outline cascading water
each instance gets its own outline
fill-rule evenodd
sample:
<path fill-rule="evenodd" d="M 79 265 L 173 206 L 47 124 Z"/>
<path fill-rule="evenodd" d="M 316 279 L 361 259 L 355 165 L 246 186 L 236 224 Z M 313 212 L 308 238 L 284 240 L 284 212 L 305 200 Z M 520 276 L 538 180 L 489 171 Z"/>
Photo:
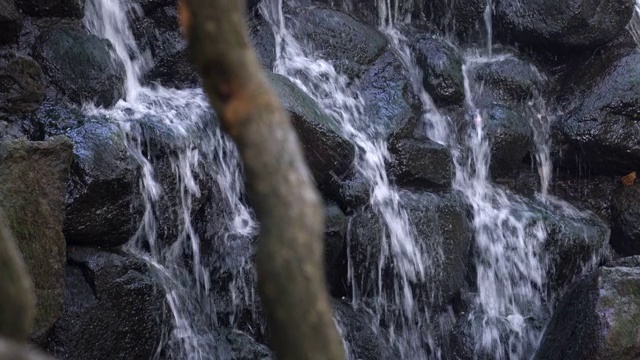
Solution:
<path fill-rule="evenodd" d="M 282 0 L 265 0 L 261 5 L 261 11 L 272 27 L 276 40 L 276 59 L 273 72 L 286 76 L 317 102 L 323 111 L 334 119 L 340 126 L 343 136 L 352 142 L 356 150 L 355 166 L 371 186 L 370 204 L 385 226 L 385 232 L 382 237 L 382 247 L 377 272 L 378 284 L 375 295 L 375 311 L 379 318 L 390 320 L 391 341 L 402 359 L 426 359 L 429 353 L 437 354 L 428 322 L 430 316 L 419 310 L 411 285 L 424 281 L 428 273 L 432 271 L 433 256 L 443 256 L 437 251 L 428 254 L 422 242 L 417 239 L 405 209 L 402 205 L 398 191 L 388 180 L 385 163 L 389 156 L 386 143 L 381 137 L 382 131 L 369 123 L 364 115 L 364 102 L 358 93 L 348 87 L 346 76 L 337 73 L 334 67 L 328 62 L 318 58 L 303 48 L 286 27 Z M 394 284 L 383 283 L 381 273 L 391 267 L 394 272 Z M 353 293 L 354 306 L 362 306 L 355 281 L 352 277 Z M 292 0 L 291 5 L 296 6 L 296 2 Z"/>
<path fill-rule="evenodd" d="M 89 0 L 86 7 L 85 24 L 91 32 L 110 41 L 115 51 L 114 59 L 123 63 L 126 72 L 125 97 L 109 110 L 86 106 L 86 112 L 100 114 L 115 122 L 121 129 L 126 147 L 141 168 L 140 188 L 144 204 L 144 215 L 137 234 L 130 240 L 126 249 L 146 262 L 166 294 L 166 301 L 171 311 L 173 329 L 165 335 L 156 355 L 164 358 L 185 359 L 229 359 L 228 350 L 218 344 L 215 331 L 219 316 L 218 307 L 223 306 L 231 307 L 228 320 L 233 326 L 237 319 L 236 309 L 248 309 L 255 312 L 254 275 L 252 264 L 252 243 L 257 227 L 251 212 L 241 201 L 243 180 L 235 147 L 219 130 L 205 96 L 200 89 L 175 90 L 157 86 L 151 87 L 141 85 L 141 77 L 151 64 L 151 58 L 140 51 L 129 27 L 130 19 L 141 14 L 141 10 L 128 0 Z M 207 195 L 218 202 L 212 206 L 223 207 L 215 233 L 206 235 L 216 256 L 209 256 L 202 251 L 202 244 L 192 221 L 196 202 L 211 201 Z M 216 303 L 212 288 L 212 272 L 218 278 L 226 275 L 229 280 L 221 286 L 228 286 L 229 300 L 224 304 Z M 170 170 L 168 176 L 160 176 L 167 161 Z M 166 158 L 164 165 L 159 158 Z"/>

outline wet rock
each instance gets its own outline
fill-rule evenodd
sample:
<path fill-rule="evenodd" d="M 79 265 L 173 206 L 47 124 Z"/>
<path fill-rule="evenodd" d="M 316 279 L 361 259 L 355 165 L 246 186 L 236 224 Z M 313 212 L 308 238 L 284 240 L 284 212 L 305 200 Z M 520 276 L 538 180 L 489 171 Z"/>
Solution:
<path fill-rule="evenodd" d="M 298 6 L 291 10 L 292 20 L 288 22 L 296 39 L 303 39 L 308 42 L 320 58 L 333 63 L 338 73 L 344 74 L 351 78 L 357 78 L 365 71 L 368 64 L 370 64 L 384 52 L 387 42 L 383 35 L 379 32 L 375 28 L 359 22 L 347 14 L 331 9 L 311 6 L 307 7 Z"/>
<path fill-rule="evenodd" d="M 419 98 L 415 95 L 410 82 L 405 75 L 403 66 L 392 51 L 388 50 L 383 53 L 366 71 L 358 83 L 358 89 L 365 103 L 363 120 L 368 126 L 367 131 L 384 135 L 389 134 L 409 113 L 420 108 Z"/>
<path fill-rule="evenodd" d="M 603 176 L 583 178 L 579 176 L 575 176 L 558 174 L 559 176 L 554 176 L 551 192 L 556 196 L 569 202 L 593 212 L 603 219 L 606 223 L 611 223 L 612 219 L 611 214 L 612 201 L 614 193 L 620 182 L 619 178 L 609 177 Z"/>
<path fill-rule="evenodd" d="M 346 281 L 347 265 L 345 261 L 345 249 L 344 245 L 345 241 L 347 222 L 345 215 L 337 205 L 333 204 L 328 204 L 325 209 L 324 257 L 327 282 L 332 293 L 338 296 L 343 293 L 346 286 Z"/>
<path fill-rule="evenodd" d="M 436 188 L 445 188 L 451 185 L 453 177 L 453 165 L 450 151 L 444 146 L 428 139 L 418 125 L 419 119 L 414 116 L 408 117 L 395 134 L 390 135 L 389 150 L 394 159 L 390 172 L 394 176 L 398 185 L 406 187 L 414 187 L 423 189 Z"/>
<path fill-rule="evenodd" d="M 503 27 L 502 33 L 507 33 L 520 43 L 529 44 L 542 47 L 551 46 L 561 50 L 573 48 L 593 48 L 604 44 L 610 41 L 623 31 L 631 18 L 633 11 L 633 2 L 626 0 L 612 0 L 605 3 L 598 0 L 555 1 L 551 0 L 532 0 L 525 3 L 518 0 L 502 0 L 495 4 L 495 19 Z"/>
<path fill-rule="evenodd" d="M 510 104 L 522 104 L 533 98 L 535 94 L 541 93 L 545 84 L 545 77 L 530 62 L 514 57 L 507 56 L 504 60 L 496 61 L 483 62 L 470 66 L 469 72 L 474 94 L 478 94 L 474 97 L 477 106 L 485 106 L 495 102 L 500 102 Z"/>
<path fill-rule="evenodd" d="M 341 176 L 350 169 L 354 158 L 354 149 L 350 142 L 342 136 L 339 125 L 331 118 L 321 111 L 316 103 L 293 83 L 283 76 L 275 74 L 267 73 L 271 84 L 287 110 L 292 116 L 293 124 L 301 141 L 307 162 L 316 181 L 321 190 L 333 179 Z"/>
<path fill-rule="evenodd" d="M 135 232 L 138 227 L 135 192 L 138 176 L 137 165 L 132 159 L 124 145 L 121 134 L 115 124 L 110 123 L 105 119 L 96 119 L 65 133 L 74 142 L 74 154 L 66 204 L 66 216 L 64 232 L 68 243 L 106 247 L 118 246 L 127 242 Z"/>
<path fill-rule="evenodd" d="M 581 65 L 584 69 L 568 79 L 565 91 L 572 95 L 573 99 L 567 102 L 564 116 L 560 117 L 553 127 L 554 143 L 561 144 L 561 152 L 557 162 L 568 168 L 585 167 L 592 174 L 623 176 L 640 168 L 640 128 L 637 115 L 640 110 L 640 69 L 637 65 L 640 60 L 640 50 L 632 49 L 614 50 L 612 54 L 595 58 Z"/>
<path fill-rule="evenodd" d="M 483 113 L 483 118 L 486 122 L 486 126 L 485 130 L 489 139 L 491 149 L 490 170 L 492 177 L 499 177 L 508 176 L 518 169 L 531 149 L 533 137 L 532 129 L 525 118 L 519 113 L 507 107 L 499 105 L 493 105 L 481 110 Z"/>
<path fill-rule="evenodd" d="M 30 57 L 18 54 L 12 51 L 0 51 L 0 113 L 19 114 L 29 113 L 37 109 L 43 101 L 45 96 L 42 70 L 38 64 Z"/>
<path fill-rule="evenodd" d="M 69 26 L 63 25 L 42 33 L 34 49 L 35 56 L 52 82 L 74 102 L 80 104 L 87 102 L 94 102 L 99 106 L 109 107 L 116 103 L 123 95 L 124 66 L 110 54 L 111 46 L 108 41 L 86 33 L 82 30 Z"/>
<path fill-rule="evenodd" d="M 197 71 L 190 61 L 186 50 L 178 52 L 159 59 L 156 61 L 154 65 L 145 76 L 146 80 L 153 82 L 157 82 L 166 87 L 181 89 L 188 88 L 194 88 L 198 86 L 200 79 Z"/>
<path fill-rule="evenodd" d="M 166 6 L 174 6 L 176 1 L 172 0 L 135 0 L 135 2 L 139 4 L 146 15 L 147 14 L 153 12 L 153 11 Z"/>
<path fill-rule="evenodd" d="M 81 18 L 84 14 L 84 6 L 85 2 L 81 0 L 53 0 L 49 1 L 33 0 L 15 0 L 16 4 L 21 11 L 25 14 L 36 17 L 60 17 Z"/>
<path fill-rule="evenodd" d="M 180 33 L 176 6 L 166 6 L 147 10 L 144 16 L 137 19 L 131 24 L 133 34 L 142 53 L 150 56 L 153 60 L 150 71 L 155 66 L 163 67 L 164 59 L 178 56 L 179 53 L 187 51 L 187 44 L 182 34 Z"/>
<path fill-rule="evenodd" d="M 358 210 L 364 205 L 369 202 L 371 189 L 371 185 L 360 172 L 355 170 L 345 175 L 343 178 L 334 179 L 330 185 L 327 197 L 336 202 L 344 212 L 350 214 Z"/>
<path fill-rule="evenodd" d="M 482 21 L 487 2 L 484 0 L 443 0 L 441 1 L 424 1 L 424 11 L 427 19 L 436 24 L 439 28 L 447 33 L 454 33 L 465 38 L 478 30 L 478 24 Z"/>
<path fill-rule="evenodd" d="M 467 207 L 459 193 L 432 194 L 428 193 L 413 193 L 403 192 L 401 196 L 401 200 L 413 225 L 416 243 L 425 257 L 424 261 L 432 264 L 434 272 L 428 275 L 424 283 L 418 284 L 416 290 L 422 300 L 431 306 L 439 306 L 446 303 L 457 295 L 464 286 L 469 262 L 472 231 L 467 215 Z M 368 205 L 353 216 L 349 232 L 351 260 L 357 285 L 363 296 L 368 297 L 374 295 L 378 285 L 376 277 L 382 245 L 382 234 L 386 232 L 378 217 Z M 383 281 L 391 281 L 391 269 L 385 265 L 383 272 Z M 429 294 L 424 294 L 427 287 Z"/>
<path fill-rule="evenodd" d="M 274 357 L 270 349 L 266 346 L 258 343 L 248 335 L 241 333 L 231 331 L 223 338 L 229 342 L 230 350 L 230 359 L 245 360 L 272 360 Z"/>
<path fill-rule="evenodd" d="M 613 194 L 611 213 L 612 211 L 612 234 L 611 243 L 617 252 L 623 256 L 636 255 L 640 255 L 640 185 L 618 187 Z"/>
<path fill-rule="evenodd" d="M 269 70 L 272 70 L 275 60 L 275 38 L 272 30 L 269 24 L 264 20 L 251 19 L 250 26 L 250 36 L 259 59 L 262 66 Z"/>
<path fill-rule="evenodd" d="M 534 359 L 555 360 L 578 360 L 614 359 L 625 360 L 637 359 L 640 352 L 640 345 L 638 341 L 640 325 L 640 268 L 637 260 L 633 261 L 624 261 L 619 264 L 610 264 L 585 277 L 570 288 L 560 301 L 552 319 L 546 330 Z"/>
<path fill-rule="evenodd" d="M 335 318 L 341 329 L 344 341 L 348 344 L 347 347 L 350 351 L 350 359 L 384 360 L 399 359 L 398 355 L 393 353 L 391 344 L 388 342 L 382 329 L 373 330 L 372 325 L 374 321 L 371 314 L 365 311 L 353 309 L 350 305 L 342 301 L 334 300 L 332 304 Z"/>
<path fill-rule="evenodd" d="M 138 359 L 149 358 L 154 355 L 161 337 L 162 328 L 158 321 L 162 318 L 163 296 L 157 288 L 149 275 L 145 264 L 129 255 L 105 252 L 88 248 L 69 248 L 69 262 L 65 269 L 65 280 L 68 285 L 65 291 L 63 313 L 54 326 L 47 339 L 46 349 L 60 359 L 96 359 L 133 358 Z"/>
<path fill-rule="evenodd" d="M 43 353 L 38 351 L 35 351 L 28 346 L 23 344 L 19 344 L 6 339 L 0 338 L 0 360 L 55 360 Z"/>
<path fill-rule="evenodd" d="M 11 140 L 0 143 L 0 206 L 5 212 L 10 228 L 14 234 L 18 246 L 23 256 L 34 285 L 36 297 L 36 317 L 31 338 L 38 340 L 51 326 L 61 313 L 64 287 L 65 241 L 62 231 L 64 218 L 64 201 L 72 154 L 72 143 L 64 137 L 55 137 L 43 142 L 32 142 L 24 140 Z"/>
<path fill-rule="evenodd" d="M 14 0 L 0 0 L 0 28 L 4 30 L 0 35 L 0 45 L 10 44 L 15 42 L 17 39 L 22 27 L 22 17 L 15 5 Z"/>
<path fill-rule="evenodd" d="M 416 59 L 417 64 L 423 72 L 423 76 L 422 83 L 425 89 L 432 97 L 438 105 L 456 104 L 462 101 L 464 97 L 464 90 L 462 70 L 462 65 L 463 61 L 460 49 L 455 46 L 445 39 L 436 35 L 421 33 L 413 36 L 411 43 Z"/>

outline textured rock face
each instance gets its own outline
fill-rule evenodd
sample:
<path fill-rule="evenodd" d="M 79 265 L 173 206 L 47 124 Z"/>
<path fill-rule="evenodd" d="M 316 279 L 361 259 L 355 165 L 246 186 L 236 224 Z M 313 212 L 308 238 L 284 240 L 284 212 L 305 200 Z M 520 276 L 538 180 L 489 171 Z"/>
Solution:
<path fill-rule="evenodd" d="M 634 185 L 617 188 L 614 193 L 611 209 L 613 226 L 611 243 L 617 252 L 625 256 L 636 255 L 640 255 L 640 185 Z"/>
<path fill-rule="evenodd" d="M 124 82 L 124 65 L 111 56 L 111 43 L 72 26 L 61 25 L 41 34 L 34 50 L 35 56 L 52 82 L 74 102 L 80 104 L 87 102 L 95 102 L 95 105 L 109 107 L 116 103 L 124 94 L 123 86 Z"/>
<path fill-rule="evenodd" d="M 66 137 L 56 137 L 44 142 L 31 142 L 23 140 L 6 141 L 0 144 L 0 204 L 7 216 L 9 226 L 15 235 L 18 246 L 23 255 L 35 287 L 36 301 L 36 316 L 32 337 L 39 338 L 49 329 L 61 313 L 64 288 L 65 241 L 62 230 L 65 215 L 64 210 L 64 201 L 71 160 L 72 144 Z"/>
<path fill-rule="evenodd" d="M 78 0 L 53 0 L 49 1 L 31 0 L 16 0 L 16 4 L 22 12 L 31 16 L 40 17 L 72 17 L 81 18 L 84 13 L 84 1 Z"/>
<path fill-rule="evenodd" d="M 628 0 L 613 0 L 605 2 L 597 0 L 569 0 L 565 1 L 543 0 L 530 0 L 525 2 L 517 0 L 501 0 L 496 3 L 496 19 L 504 28 L 504 32 L 519 42 L 542 46 L 549 45 L 559 48 L 593 48 L 604 44 L 612 40 L 623 30 L 631 18 L 633 11 L 633 2 Z"/>
<path fill-rule="evenodd" d="M 637 359 L 640 349 L 640 343 L 638 339 L 640 335 L 640 261 L 636 257 L 622 259 L 607 265 L 573 285 L 560 301 L 554 316 L 546 330 L 535 359 L 554 360 L 579 360 L 613 359 L 628 360 Z"/>
<path fill-rule="evenodd" d="M 67 286 L 65 290 L 63 311 L 47 338 L 46 348 L 59 359 L 109 359 L 120 358 L 145 359 L 153 356 L 160 340 L 162 327 L 159 321 L 162 317 L 163 295 L 158 289 L 147 272 L 145 264 L 128 255 L 107 252 L 86 248 L 70 248 L 68 264 L 64 269 Z"/>
<path fill-rule="evenodd" d="M 12 51 L 0 51 L 0 114 L 23 114 L 31 112 L 37 109 L 41 104 L 45 97 L 43 73 L 39 65 L 30 57 L 18 54 Z"/>
<path fill-rule="evenodd" d="M 3 30 L 0 36 L 0 45 L 8 44 L 16 41 L 21 30 L 22 26 L 22 17 L 15 5 L 14 0 L 2 0 L 0 3 L 0 26 Z"/>

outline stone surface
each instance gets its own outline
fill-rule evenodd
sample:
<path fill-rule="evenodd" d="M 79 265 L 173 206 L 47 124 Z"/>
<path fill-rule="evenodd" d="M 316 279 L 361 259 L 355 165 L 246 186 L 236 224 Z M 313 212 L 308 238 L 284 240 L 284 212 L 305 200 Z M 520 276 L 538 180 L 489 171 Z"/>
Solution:
<path fill-rule="evenodd" d="M 37 109 L 43 101 L 45 96 L 43 73 L 39 65 L 30 57 L 11 51 L 0 51 L 0 116 L 3 114 L 22 114 L 31 112 Z"/>
<path fill-rule="evenodd" d="M 634 48 L 611 49 L 607 52 L 582 63 L 565 81 L 565 86 L 561 91 L 566 94 L 564 115 L 555 122 L 553 127 L 554 143 L 560 144 L 560 155 L 556 161 L 563 166 L 573 169 L 577 168 L 588 169 L 592 175 L 610 175 L 621 176 L 640 169 L 640 123 L 637 116 L 640 106 L 640 69 L 637 65 L 640 60 L 640 51 Z"/>
<path fill-rule="evenodd" d="M 613 195 L 611 210 L 612 216 L 612 233 L 611 244 L 618 253 L 624 256 L 636 255 L 640 255 L 640 185 L 634 185 L 632 186 L 623 186 L 616 189 Z"/>
<path fill-rule="evenodd" d="M 327 186 L 334 178 L 339 177 L 350 170 L 354 157 L 354 149 L 350 142 L 342 136 L 339 125 L 331 118 L 321 111 L 317 104 L 299 88 L 285 77 L 277 74 L 268 73 L 270 82 L 286 109 L 291 114 L 294 127 L 298 133 L 308 165 L 317 183 L 321 190 Z"/>
<path fill-rule="evenodd" d="M 16 41 L 21 30 L 23 21 L 20 13 L 17 9 L 13 0 L 0 0 L 0 29 L 2 29 L 2 33 L 0 35 L 0 45 L 10 44 Z"/>
<path fill-rule="evenodd" d="M 62 25 L 41 34 L 34 48 L 35 57 L 42 66 L 45 72 L 54 84 L 76 104 L 93 103 L 99 106 L 109 107 L 116 103 L 124 94 L 124 68 L 121 62 L 113 57 L 110 52 L 111 46 L 107 40 L 88 34 L 83 30 L 72 26 Z"/>
<path fill-rule="evenodd" d="M 490 159 L 490 172 L 493 177 L 497 177 L 508 176 L 518 169 L 531 149 L 533 144 L 533 132 L 527 120 L 518 112 L 510 108 L 499 105 L 492 105 L 481 110 L 483 113 L 483 118 L 486 122 L 486 130 L 490 143 L 491 156 Z"/>
<path fill-rule="evenodd" d="M 607 359 L 628 360 L 637 359 L 640 352 L 640 274 L 640 264 L 636 259 L 606 265 L 573 285 L 560 301 L 552 319 L 546 330 L 534 359 L 555 360 L 586 360 Z"/>
<path fill-rule="evenodd" d="M 84 14 L 84 8 L 85 2 L 81 0 L 52 0 L 48 1 L 34 0 L 16 0 L 16 4 L 21 11 L 29 16 L 44 17 L 60 17 L 81 18 Z"/>
<path fill-rule="evenodd" d="M 115 124 L 111 124 L 105 119 L 95 119 L 65 133 L 74 142 L 74 155 L 66 202 L 65 236 L 68 243 L 106 247 L 118 246 L 127 242 L 133 235 L 138 227 L 136 201 L 135 192 L 137 187 L 138 167 L 129 154 L 122 140 L 122 136 Z"/>
<path fill-rule="evenodd" d="M 151 358 L 155 353 L 161 337 L 162 327 L 159 321 L 162 317 L 163 295 L 157 288 L 147 271 L 145 264 L 129 255 L 106 252 L 89 248 L 72 248 L 68 252 L 68 264 L 65 268 L 65 278 L 68 285 L 65 291 L 63 311 L 47 338 L 46 349 L 60 359 L 142 359 Z"/>
<path fill-rule="evenodd" d="M 32 337 L 38 339 L 48 330 L 61 313 L 64 288 L 65 241 L 62 230 L 65 215 L 64 201 L 72 154 L 72 144 L 66 137 L 55 137 L 43 142 L 31 142 L 24 140 L 16 140 L 6 141 L 0 144 L 0 207 L 4 209 L 9 225 L 15 236 L 19 249 L 23 255 L 35 287 L 36 301 L 36 317 Z"/>
<path fill-rule="evenodd" d="M 344 294 L 347 287 L 347 266 L 346 261 L 345 241 L 347 226 L 347 220 L 343 212 L 337 205 L 329 203 L 325 209 L 325 221 L 324 252 L 325 266 L 327 282 L 331 292 L 337 296 Z"/>
<path fill-rule="evenodd" d="M 495 7 L 495 20 L 502 28 L 500 32 L 509 34 L 518 42 L 542 47 L 551 46 L 561 50 L 566 50 L 572 48 L 594 48 L 606 43 L 622 32 L 631 18 L 633 11 L 633 1 L 625 0 L 612 0 L 605 2 L 598 0 L 569 0 L 565 1 L 545 0 L 531 0 L 524 2 L 517 0 L 500 0 Z"/>

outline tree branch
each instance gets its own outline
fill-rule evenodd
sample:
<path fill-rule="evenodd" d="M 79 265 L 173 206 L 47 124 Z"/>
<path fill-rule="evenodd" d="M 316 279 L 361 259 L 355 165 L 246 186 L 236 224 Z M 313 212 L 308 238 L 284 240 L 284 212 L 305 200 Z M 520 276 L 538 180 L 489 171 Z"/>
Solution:
<path fill-rule="evenodd" d="M 324 219 L 323 204 L 304 159 L 300 143 L 288 116 L 263 73 L 249 39 L 245 16 L 246 4 L 244 0 L 184 0 L 180 5 L 181 24 L 189 41 L 191 56 L 203 79 L 205 91 L 219 116 L 223 127 L 235 141 L 243 161 L 248 187 L 261 227 L 260 238 L 256 260 L 259 291 L 270 328 L 271 344 L 280 360 L 344 360 L 344 350 L 332 314 L 324 277 L 323 252 L 323 237 Z"/>

